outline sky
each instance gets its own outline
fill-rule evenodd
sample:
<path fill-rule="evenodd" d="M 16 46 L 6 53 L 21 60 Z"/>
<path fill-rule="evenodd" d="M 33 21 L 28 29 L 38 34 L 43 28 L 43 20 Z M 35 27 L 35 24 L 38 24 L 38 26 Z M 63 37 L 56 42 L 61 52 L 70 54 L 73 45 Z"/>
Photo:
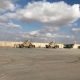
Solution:
<path fill-rule="evenodd" d="M 0 41 L 22 41 L 29 40 L 33 42 L 48 42 L 52 41 L 60 43 L 72 43 L 77 42 L 75 43 L 80 43 L 80 0 L 0 0 Z"/>

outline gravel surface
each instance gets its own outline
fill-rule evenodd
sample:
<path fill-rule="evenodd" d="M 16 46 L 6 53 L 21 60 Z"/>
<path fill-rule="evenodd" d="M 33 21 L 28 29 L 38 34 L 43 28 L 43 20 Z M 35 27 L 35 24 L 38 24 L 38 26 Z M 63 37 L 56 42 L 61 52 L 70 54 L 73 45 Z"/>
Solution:
<path fill-rule="evenodd" d="M 0 48 L 0 80 L 80 80 L 80 50 L 78 49 L 47 49 L 43 48 L 39 49 L 39 48 L 34 49 L 30 49 L 24 48 L 23 49 L 17 48 Z"/>

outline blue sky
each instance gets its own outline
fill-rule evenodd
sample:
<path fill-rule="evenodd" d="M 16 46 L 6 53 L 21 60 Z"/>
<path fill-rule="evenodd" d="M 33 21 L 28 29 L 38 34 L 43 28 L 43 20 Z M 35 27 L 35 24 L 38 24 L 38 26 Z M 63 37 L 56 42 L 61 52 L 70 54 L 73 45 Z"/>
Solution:
<path fill-rule="evenodd" d="M 73 4 L 79 4 L 80 2 L 80 0 L 47 0 L 45 1 L 51 2 L 64 1 L 67 3 L 72 5 Z M 32 2 L 32 0 L 17 0 L 16 2 L 19 4 L 24 6 L 25 5 L 29 2 Z M 42 0 L 33 0 L 36 1 L 44 1 Z"/>
<path fill-rule="evenodd" d="M 79 8 L 80 0 L 13 0 L 0 0 L 0 35 L 0 40 L 18 41 L 23 41 L 27 39 L 32 41 L 45 42 L 53 41 L 66 43 L 72 43 L 76 41 L 78 43 L 80 43 L 80 39 L 79 35 L 80 31 L 80 10 Z"/>

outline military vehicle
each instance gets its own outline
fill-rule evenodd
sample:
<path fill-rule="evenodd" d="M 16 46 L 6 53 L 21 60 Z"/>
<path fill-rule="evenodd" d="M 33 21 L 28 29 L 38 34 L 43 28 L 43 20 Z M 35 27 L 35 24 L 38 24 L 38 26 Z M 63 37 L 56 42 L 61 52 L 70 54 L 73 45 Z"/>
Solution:
<path fill-rule="evenodd" d="M 80 46 L 78 46 L 78 49 L 80 49 Z"/>
<path fill-rule="evenodd" d="M 50 42 L 49 44 L 44 47 L 49 48 L 59 48 L 59 44 L 58 46 L 55 42 Z"/>
<path fill-rule="evenodd" d="M 19 47 L 17 48 L 35 48 L 35 44 L 34 46 L 30 41 L 26 40 L 28 41 L 25 41 L 21 44 L 16 45 Z"/>
<path fill-rule="evenodd" d="M 73 48 L 74 44 L 64 44 L 64 48 L 70 48 L 68 49 Z"/>

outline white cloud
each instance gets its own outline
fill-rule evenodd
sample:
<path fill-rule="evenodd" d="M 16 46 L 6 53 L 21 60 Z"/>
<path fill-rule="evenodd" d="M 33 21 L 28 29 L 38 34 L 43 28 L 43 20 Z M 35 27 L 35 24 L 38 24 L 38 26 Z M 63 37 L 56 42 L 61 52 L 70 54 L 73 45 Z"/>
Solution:
<path fill-rule="evenodd" d="M 30 33 L 27 33 L 24 35 L 21 36 L 25 39 L 28 39 L 33 41 L 42 42 L 48 42 L 52 41 L 61 42 L 65 42 L 65 40 L 69 41 L 70 39 L 72 42 L 73 38 L 73 35 L 64 35 L 66 34 L 61 35 L 57 33 L 53 34 L 49 33 L 45 33 L 44 35 L 40 34 L 41 35 L 30 35 Z M 67 41 L 67 43 L 68 43 L 68 42 Z"/>
<path fill-rule="evenodd" d="M 13 19 L 18 19 L 24 21 L 28 23 L 29 22 L 36 22 L 34 21 L 39 22 L 43 24 L 43 26 L 50 27 L 58 27 L 70 24 L 74 22 L 80 18 L 80 15 L 79 4 L 70 5 L 62 1 L 58 2 L 50 3 L 51 2 L 47 2 L 37 1 L 39 2 L 28 3 L 24 8 L 20 9 L 20 8 L 15 11 L 17 12 L 11 13 L 4 14 L 6 15 L 4 16 L 10 19 L 15 18 Z"/>
<path fill-rule="evenodd" d="M 22 36 L 22 32 L 21 34 L 22 30 L 22 27 L 20 25 L 12 23 L 12 22 L 8 23 L 0 23 L 0 32 L 1 36 L 0 34 L 0 40 L 10 40 L 8 41 L 13 40 L 20 40 Z"/>
<path fill-rule="evenodd" d="M 0 23 L 4 23 L 8 22 L 8 18 L 2 15 L 0 15 Z"/>
<path fill-rule="evenodd" d="M 76 32 L 80 32 L 80 28 L 72 28 L 72 31 Z"/>
<path fill-rule="evenodd" d="M 26 5 L 24 9 L 21 9 L 17 10 L 16 14 L 16 18 L 17 16 L 18 18 L 27 22 L 38 21 L 50 26 L 50 25 L 53 26 L 62 26 L 73 22 L 80 18 L 79 4 L 69 5 L 66 3 L 62 1 L 58 2 L 51 3 L 49 2 L 45 2 L 37 1 L 39 2 L 28 3 L 27 7 Z"/>
<path fill-rule="evenodd" d="M 30 31 L 32 32 L 26 33 L 24 32 L 17 35 L 19 36 L 23 38 L 32 39 L 42 40 L 43 39 L 47 40 L 48 39 L 53 40 L 53 38 L 64 38 L 71 39 L 72 37 L 71 35 L 61 34 L 58 33 L 58 31 L 60 28 L 60 26 L 64 26 L 65 24 L 65 26 L 69 24 L 71 24 L 80 18 L 79 4 L 70 5 L 62 1 L 58 2 L 51 3 L 49 2 L 43 1 L 45 2 L 40 1 L 36 2 L 28 3 L 28 5 L 27 5 L 23 8 L 16 9 L 16 11 L 14 11 L 16 7 L 15 6 L 12 2 L 11 0 L 5 0 L 7 1 L 1 0 L 0 1 L 0 10 L 9 10 L 13 12 L 9 12 L 2 14 L 4 15 L 0 15 L 0 28 L 4 27 L 7 28 L 6 33 L 10 31 L 10 33 L 13 33 L 12 35 L 14 34 L 15 36 L 17 32 L 18 34 L 18 32 L 14 30 L 20 30 L 21 28 L 21 26 L 13 23 L 10 23 L 9 20 L 12 21 L 11 19 L 14 19 L 12 18 L 24 21 L 28 23 L 28 22 L 32 23 L 30 22 L 41 22 L 39 23 L 43 24 L 43 28 L 40 30 Z M 75 31 L 80 31 L 80 29 L 73 28 L 72 30 Z M 12 38 L 11 34 L 9 34 L 11 36 Z M 4 31 L 3 32 L 4 34 Z"/>
<path fill-rule="evenodd" d="M 14 19 L 12 18 L 16 19 L 17 17 L 15 16 L 19 16 L 14 13 L 9 12 L 3 15 L 5 16 L 5 17 L 10 19 Z"/>
<path fill-rule="evenodd" d="M 43 25 L 44 26 L 45 26 L 44 28 L 40 30 L 34 31 L 27 33 L 24 34 L 24 38 L 27 38 L 35 40 L 40 40 L 45 39 L 43 40 L 47 40 L 51 39 L 49 40 L 58 39 L 69 40 L 73 40 L 74 36 L 73 35 L 61 34 L 58 33 L 59 27 L 60 26 L 65 26 L 63 25 L 67 26 L 66 25 L 74 23 L 74 22 L 80 18 L 79 4 L 69 5 L 66 3 L 62 1 L 53 3 L 45 2 L 43 2 L 39 1 L 41 2 L 37 2 L 29 3 L 27 6 L 26 5 L 24 9 L 21 9 L 16 12 L 16 17 L 21 20 L 28 22 L 37 21 L 41 22 Z"/>
<path fill-rule="evenodd" d="M 37 31 L 32 31 L 31 30 L 30 35 L 34 35 L 39 34 L 39 30 L 35 30 Z"/>
<path fill-rule="evenodd" d="M 2 32 L 6 31 L 7 32 L 11 32 L 15 33 L 15 30 L 17 32 L 22 30 L 22 27 L 20 25 L 12 23 L 13 22 L 8 22 L 10 23 L 0 23 L 0 29 L 2 29 L 1 33 Z"/>
<path fill-rule="evenodd" d="M 47 38 L 48 37 L 51 37 L 53 35 L 50 33 L 46 33 Z"/>
<path fill-rule="evenodd" d="M 12 0 L 0 0 L 0 10 L 3 11 L 7 10 L 14 11 L 15 7 L 15 5 L 10 1 Z"/>
<path fill-rule="evenodd" d="M 53 32 L 53 33 L 45 31 L 40 30 L 37 30 L 29 32 L 23 34 L 22 36 L 25 38 L 33 39 L 33 41 L 36 37 L 38 40 L 41 39 L 46 38 L 46 40 L 50 39 L 51 40 L 58 38 L 59 40 L 59 38 L 64 39 L 64 38 L 67 39 L 73 39 L 73 35 L 59 34 L 61 33 Z"/>
<path fill-rule="evenodd" d="M 21 29 L 23 28 L 19 25 L 12 23 L 8 23 L 6 26 L 9 28 L 13 28 L 16 29 L 14 28 L 18 29 L 16 28 Z"/>

